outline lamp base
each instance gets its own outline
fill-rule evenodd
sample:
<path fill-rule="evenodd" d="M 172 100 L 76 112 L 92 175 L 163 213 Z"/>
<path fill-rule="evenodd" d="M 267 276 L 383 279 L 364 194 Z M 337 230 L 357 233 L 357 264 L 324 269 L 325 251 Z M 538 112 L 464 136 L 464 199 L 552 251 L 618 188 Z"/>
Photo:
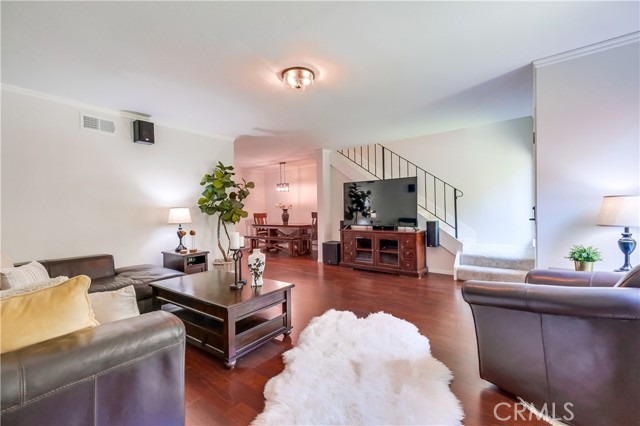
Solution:
<path fill-rule="evenodd" d="M 624 262 L 623 266 L 615 270 L 617 272 L 627 272 L 632 269 L 630 262 L 630 254 L 635 250 L 637 243 L 633 238 L 631 238 L 632 233 L 629 232 L 629 227 L 625 227 L 621 237 L 618 241 L 618 245 L 620 249 L 624 255 Z"/>
<path fill-rule="evenodd" d="M 180 223 L 179 225 L 177 235 L 179 239 L 179 244 L 174 251 L 178 253 L 184 250 L 185 250 L 186 252 L 187 248 L 183 243 L 183 238 L 186 234 L 186 232 L 182 230 L 182 227 Z"/>

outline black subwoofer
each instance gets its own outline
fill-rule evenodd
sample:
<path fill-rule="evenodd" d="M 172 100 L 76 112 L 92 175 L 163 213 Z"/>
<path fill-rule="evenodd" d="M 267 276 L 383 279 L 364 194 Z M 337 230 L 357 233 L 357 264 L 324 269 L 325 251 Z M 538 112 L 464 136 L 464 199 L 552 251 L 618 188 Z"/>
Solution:
<path fill-rule="evenodd" d="M 341 245 L 340 241 L 329 241 L 323 242 L 322 249 L 323 264 L 338 265 L 340 261 L 340 245 Z"/>

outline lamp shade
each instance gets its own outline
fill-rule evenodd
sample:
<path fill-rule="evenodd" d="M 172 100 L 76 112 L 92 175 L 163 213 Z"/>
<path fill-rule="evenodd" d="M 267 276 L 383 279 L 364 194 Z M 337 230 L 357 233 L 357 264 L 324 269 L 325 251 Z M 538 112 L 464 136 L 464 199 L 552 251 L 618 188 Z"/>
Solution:
<path fill-rule="evenodd" d="M 627 195 L 623 196 L 607 196 L 603 197 L 597 224 L 604 226 L 611 226 L 634 227 L 640 226 L 640 196 L 634 195 Z"/>
<path fill-rule="evenodd" d="M 191 217 L 189 208 L 179 207 L 181 208 L 171 208 L 169 213 L 168 224 L 178 224 L 191 223 Z"/>

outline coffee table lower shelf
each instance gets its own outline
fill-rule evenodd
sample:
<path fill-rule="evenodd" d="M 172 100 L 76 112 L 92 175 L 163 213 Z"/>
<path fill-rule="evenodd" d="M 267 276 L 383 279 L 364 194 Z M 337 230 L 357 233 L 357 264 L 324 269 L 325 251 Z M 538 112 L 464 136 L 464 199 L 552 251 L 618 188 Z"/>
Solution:
<path fill-rule="evenodd" d="M 251 315 L 235 322 L 235 338 L 225 346 L 224 329 L 224 320 L 184 308 L 171 303 L 163 304 L 162 309 L 172 313 L 180 318 L 184 323 L 187 335 L 187 342 L 223 359 L 228 368 L 234 368 L 237 358 L 242 356 L 281 334 L 287 335 L 291 333 L 291 329 L 287 327 L 287 314 L 283 313 L 270 318 L 260 314 Z M 229 346 L 235 347 L 235 356 L 229 356 Z"/>

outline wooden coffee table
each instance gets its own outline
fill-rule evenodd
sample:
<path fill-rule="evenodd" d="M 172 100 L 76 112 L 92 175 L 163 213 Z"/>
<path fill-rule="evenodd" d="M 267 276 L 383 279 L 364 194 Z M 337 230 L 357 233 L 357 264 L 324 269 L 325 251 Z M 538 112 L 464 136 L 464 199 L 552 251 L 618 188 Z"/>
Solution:
<path fill-rule="evenodd" d="M 229 288 L 234 279 L 234 274 L 225 271 L 213 270 L 149 283 L 153 290 L 153 310 L 163 309 L 173 313 L 183 320 L 187 333 L 187 341 L 223 359 L 228 369 L 235 366 L 237 358 L 253 350 L 280 334 L 288 335 L 291 331 L 291 291 L 295 284 L 265 279 L 262 287 L 254 288 L 247 284 L 240 290 Z"/>

